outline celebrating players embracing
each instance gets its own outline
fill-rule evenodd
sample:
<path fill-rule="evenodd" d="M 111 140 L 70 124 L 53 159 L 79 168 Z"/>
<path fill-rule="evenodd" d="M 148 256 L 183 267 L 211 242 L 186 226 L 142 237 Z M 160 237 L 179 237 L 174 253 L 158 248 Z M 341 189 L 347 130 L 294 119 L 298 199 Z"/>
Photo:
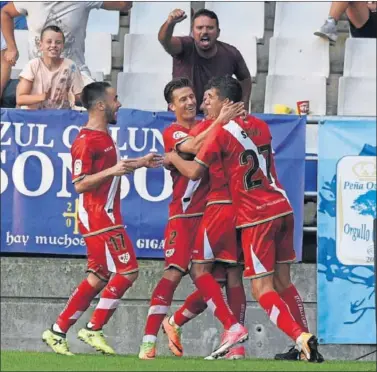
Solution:
<path fill-rule="evenodd" d="M 306 318 L 300 308 L 301 302 L 294 298 L 299 295 L 290 278 L 290 265 L 295 259 L 295 253 L 293 249 L 293 212 L 286 194 L 277 178 L 271 144 L 271 136 L 267 123 L 249 115 L 246 119 L 239 117 L 215 129 L 212 138 L 206 140 L 194 161 L 185 161 L 174 153 L 169 154 L 168 159 L 179 170 L 183 172 L 193 180 L 200 178 L 213 163 L 217 157 L 221 158 L 226 175 L 230 181 L 230 190 L 236 213 L 236 226 L 240 229 L 245 262 L 244 276 L 251 279 L 252 294 L 269 316 L 271 321 L 294 341 L 298 350 L 302 352 L 307 360 L 318 363 L 323 360 L 317 349 L 317 338 L 308 332 Z M 211 79 L 207 107 L 209 112 L 218 110 L 230 100 L 236 101 L 241 99 L 242 90 L 237 80 L 227 76 Z"/>

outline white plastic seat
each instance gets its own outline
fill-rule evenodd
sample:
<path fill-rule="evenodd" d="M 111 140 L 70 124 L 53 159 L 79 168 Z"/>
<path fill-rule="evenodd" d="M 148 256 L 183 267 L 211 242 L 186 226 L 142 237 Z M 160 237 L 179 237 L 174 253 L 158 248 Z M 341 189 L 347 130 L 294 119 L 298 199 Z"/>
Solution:
<path fill-rule="evenodd" d="M 172 78 L 172 74 L 133 73 L 119 73 L 117 81 L 119 100 L 122 104 L 123 107 L 127 108 L 151 111 L 167 111 L 167 104 L 164 98 L 163 90 L 166 85 Z"/>
<path fill-rule="evenodd" d="M 159 42 L 156 35 L 148 35 L 126 34 L 124 44 L 124 55 L 123 72 L 136 72 L 159 73 L 172 73 L 173 58 L 167 53 Z"/>
<path fill-rule="evenodd" d="M 343 77 L 339 78 L 338 108 L 338 115 L 353 116 L 376 116 L 376 78 Z"/>
<path fill-rule="evenodd" d="M 266 89 L 264 111 L 266 113 L 274 113 L 274 104 L 281 104 L 286 105 L 295 111 L 298 101 L 310 100 L 310 114 L 315 115 L 326 115 L 326 77 L 309 77 L 290 76 L 268 75 L 266 79 Z"/>
<path fill-rule="evenodd" d="M 329 76 L 330 63 L 329 58 L 329 41 L 315 36 L 297 39 L 289 37 L 271 37 L 270 42 L 269 67 L 268 71 L 269 75 L 283 75 L 306 76 Z"/>
<path fill-rule="evenodd" d="M 358 38 L 347 38 L 345 45 L 344 70 L 343 75 L 347 77 L 355 77 L 376 78 L 376 39 Z"/>
<path fill-rule="evenodd" d="M 291 37 L 299 37 L 304 38 L 313 34 L 316 30 L 320 28 L 327 18 L 330 8 L 331 2 L 309 2 L 305 1 L 297 2 L 287 2 L 276 2 L 274 29 L 274 36 Z"/>
<path fill-rule="evenodd" d="M 111 73 L 112 61 L 112 39 L 109 33 L 91 32 L 87 33 L 85 41 L 85 62 L 92 74 L 100 72 L 104 75 L 108 77 Z"/>
<path fill-rule="evenodd" d="M 184 10 L 187 15 L 187 19 L 179 23 L 175 26 L 174 33 L 175 36 L 188 36 L 190 33 L 190 24 L 191 6 L 190 2 L 161 2 L 134 2 L 130 14 L 130 33 L 135 34 L 152 34 L 157 36 L 160 28 L 167 19 L 170 12 L 177 8 Z"/>
<path fill-rule="evenodd" d="M 88 21 L 87 28 L 87 32 L 102 32 L 111 34 L 113 37 L 117 36 L 119 32 L 120 22 L 120 11 L 110 11 L 103 9 L 94 9 L 90 11 Z"/>
<path fill-rule="evenodd" d="M 243 34 L 248 36 L 253 35 L 259 40 L 263 39 L 264 34 L 265 7 L 264 2 L 236 2 L 231 1 L 227 2 L 205 2 L 205 8 L 214 11 L 218 17 L 221 31 L 220 39 L 228 43 L 226 36 L 233 34 L 237 35 L 239 37 Z"/>
<path fill-rule="evenodd" d="M 28 62 L 29 61 L 28 48 L 28 38 L 29 34 L 28 30 L 14 30 L 15 39 L 19 54 L 19 57 L 17 61 L 15 66 L 11 69 L 19 72 L 17 73 L 19 74 L 20 73 Z M 12 79 L 13 77 L 13 72 L 12 74 Z M 18 79 L 18 75 L 17 76 Z"/>

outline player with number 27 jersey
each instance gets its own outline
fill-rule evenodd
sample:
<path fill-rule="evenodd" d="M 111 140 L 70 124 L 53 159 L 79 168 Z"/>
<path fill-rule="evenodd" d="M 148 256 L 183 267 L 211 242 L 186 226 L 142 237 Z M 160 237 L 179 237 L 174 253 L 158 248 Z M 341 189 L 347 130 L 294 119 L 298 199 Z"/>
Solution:
<path fill-rule="evenodd" d="M 236 228 L 241 228 L 255 225 L 293 213 L 285 191 L 277 178 L 275 166 L 272 154 L 271 136 L 267 123 L 249 115 L 245 121 L 239 117 L 225 125 L 217 128 L 212 139 L 206 142 L 196 157 L 196 161 L 207 167 L 216 159 L 217 154 L 222 154 L 224 169 L 228 178 L 233 201 L 237 214 Z"/>

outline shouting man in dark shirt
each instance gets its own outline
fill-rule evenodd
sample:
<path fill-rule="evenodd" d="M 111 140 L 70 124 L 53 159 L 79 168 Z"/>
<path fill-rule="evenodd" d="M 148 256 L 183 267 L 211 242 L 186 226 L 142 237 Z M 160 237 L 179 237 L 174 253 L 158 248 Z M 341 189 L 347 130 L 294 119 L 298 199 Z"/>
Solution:
<path fill-rule="evenodd" d="M 196 97 L 203 97 L 205 86 L 211 77 L 218 77 L 228 75 L 235 75 L 242 85 L 243 96 L 242 98 L 248 111 L 251 91 L 251 78 L 250 73 L 240 52 L 233 46 L 217 40 L 220 34 L 219 22 L 216 14 L 210 10 L 202 9 L 196 12 L 192 19 L 192 36 L 182 37 L 172 37 L 175 25 L 188 17 L 183 10 L 177 9 L 170 13 L 167 20 L 162 26 L 159 32 L 158 38 L 163 47 L 173 58 L 173 78 L 180 77 L 187 77 L 192 81 Z M 198 111 L 200 111 L 200 102 L 198 101 Z"/>

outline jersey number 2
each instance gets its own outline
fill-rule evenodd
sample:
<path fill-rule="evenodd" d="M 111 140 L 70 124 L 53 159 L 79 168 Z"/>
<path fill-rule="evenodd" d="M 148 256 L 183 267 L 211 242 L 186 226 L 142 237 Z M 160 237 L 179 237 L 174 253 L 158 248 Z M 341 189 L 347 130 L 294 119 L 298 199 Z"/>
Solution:
<path fill-rule="evenodd" d="M 252 160 L 252 164 L 250 168 L 245 172 L 244 179 L 244 184 L 245 190 L 253 189 L 261 186 L 262 182 L 262 179 L 253 179 L 253 177 L 257 171 L 260 167 L 258 155 L 253 149 L 249 149 L 240 154 L 240 165 L 247 165 L 250 159 Z M 270 183 L 272 182 L 270 171 L 271 163 L 271 155 L 272 149 L 270 144 L 268 144 L 257 147 L 258 153 L 265 156 L 266 162 L 266 168 L 267 177 Z"/>

